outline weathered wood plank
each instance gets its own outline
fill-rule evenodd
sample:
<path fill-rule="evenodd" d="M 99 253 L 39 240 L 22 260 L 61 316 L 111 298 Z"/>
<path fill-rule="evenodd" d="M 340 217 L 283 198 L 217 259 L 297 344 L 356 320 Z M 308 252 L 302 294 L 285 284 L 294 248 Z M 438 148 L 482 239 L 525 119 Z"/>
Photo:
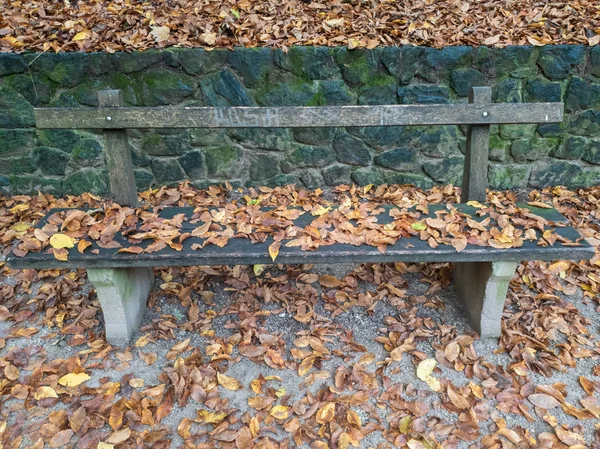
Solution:
<path fill-rule="evenodd" d="M 363 106 L 283 107 L 232 107 L 228 108 L 190 107 L 186 108 L 164 107 L 143 108 L 133 107 L 124 107 L 117 110 L 109 108 L 35 108 L 36 124 L 38 128 L 85 129 L 172 128 L 234 128 L 323 127 L 357 127 L 415 125 L 511 124 L 532 123 L 557 123 L 563 120 L 563 103 L 535 103 L 525 104 L 507 103 L 482 105 L 477 104 L 403 105 Z"/>
<path fill-rule="evenodd" d="M 281 247 L 275 263 L 290 264 L 315 263 L 337 263 L 341 260 L 351 263 L 416 262 L 487 262 L 533 260 L 579 260 L 592 258 L 595 250 L 583 239 L 580 246 L 565 246 L 558 242 L 553 246 L 543 247 L 527 240 L 522 247 L 502 249 L 469 245 L 460 253 L 450 246 L 443 245 L 433 248 L 417 237 L 401 238 L 395 245 L 389 245 L 385 253 L 380 253 L 377 248 L 365 245 L 357 246 L 342 244 L 321 247 L 315 251 L 304 251 L 296 247 Z M 22 259 L 11 254 L 7 260 L 10 267 L 17 268 L 105 268 L 252 264 L 273 264 L 267 250 L 272 241 L 271 237 L 262 243 L 253 244 L 249 239 L 231 239 L 223 249 L 211 244 L 200 250 L 192 250 L 191 246 L 204 240 L 197 237 L 189 237 L 183 242 L 183 251 L 176 251 L 168 247 L 156 253 L 140 254 L 117 253 L 115 249 L 104 249 L 94 245 L 83 254 L 73 249 L 69 254 L 69 262 L 57 261 L 52 254 L 32 252 Z M 563 223 L 567 221 L 554 209 L 532 209 L 533 212 L 553 221 Z M 189 217 L 193 214 L 193 208 L 168 207 L 160 213 L 166 218 L 182 212 Z M 557 233 L 566 238 L 573 240 L 581 237 L 572 226 L 555 227 Z M 295 221 L 298 226 L 304 226 L 314 219 L 310 214 L 304 214 Z M 466 213 L 475 214 L 475 209 L 460 203 L 456 208 Z M 382 214 L 379 221 L 383 223 L 391 219 L 388 214 Z M 430 209 L 430 214 L 444 205 L 432 205 Z M 98 254 L 91 254 L 91 249 L 98 249 Z M 41 220 L 37 227 L 43 226 L 45 220 Z M 184 227 L 193 226 L 184 222 Z M 116 241 L 124 242 L 121 236 Z"/>
<path fill-rule="evenodd" d="M 104 129 L 105 146 L 105 150 L 111 194 L 111 198 L 118 204 L 129 206 L 137 206 L 138 200 L 133 168 L 129 147 L 128 136 L 127 130 L 122 130 Z M 105 110 L 115 111 L 122 106 L 123 102 L 122 92 L 119 90 L 105 90 L 99 92 L 99 104 Z"/>
<path fill-rule="evenodd" d="M 482 202 L 486 202 L 486 191 L 488 184 L 488 167 L 489 147 L 490 125 L 470 125 L 467 131 L 466 142 L 465 159 L 463 171 L 463 179 L 461 193 L 461 202 L 465 203 L 471 200 Z M 472 87 L 470 91 L 469 100 L 469 104 L 489 104 L 492 100 L 492 89 L 489 87 Z"/>

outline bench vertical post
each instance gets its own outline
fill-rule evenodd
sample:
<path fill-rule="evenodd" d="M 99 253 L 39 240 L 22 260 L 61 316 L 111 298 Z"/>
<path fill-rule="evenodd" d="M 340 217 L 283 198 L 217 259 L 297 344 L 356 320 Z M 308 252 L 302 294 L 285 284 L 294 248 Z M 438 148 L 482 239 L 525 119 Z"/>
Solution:
<path fill-rule="evenodd" d="M 128 133 L 126 129 L 104 129 L 105 149 L 106 160 L 109 178 L 111 197 L 113 201 L 120 205 L 136 207 L 138 203 L 138 199 L 136 186 L 128 139 Z M 99 92 L 99 107 L 112 107 L 117 108 L 123 106 L 123 98 L 121 90 L 105 90 Z M 106 115 L 107 122 L 112 120 L 112 116 Z"/>
<path fill-rule="evenodd" d="M 94 286 L 101 305 L 105 321 L 106 338 L 109 343 L 118 346 L 127 345 L 142 320 L 146 306 L 146 302 L 153 285 L 154 279 L 152 268 L 123 268 L 116 267 L 112 269 L 88 269 L 88 278 Z M 137 207 L 138 199 L 133 167 L 129 148 L 128 133 L 126 129 L 104 129 L 106 163 L 108 170 L 111 197 L 114 202 L 122 206 Z M 117 108 L 123 106 L 123 99 L 121 90 L 106 90 L 99 92 L 99 106 L 106 108 Z M 112 120 L 112 116 L 106 115 L 107 122 Z"/>
<path fill-rule="evenodd" d="M 465 203 L 471 200 L 485 202 L 486 198 L 486 191 L 488 184 L 488 167 L 489 147 L 490 125 L 469 125 L 467 130 L 465 156 L 462 187 L 461 194 L 461 203 Z M 476 104 L 490 104 L 492 101 L 492 91 L 490 87 L 472 87 L 469 96 L 469 103 Z"/>
<path fill-rule="evenodd" d="M 454 274 L 454 281 L 455 287 L 466 311 L 472 326 L 479 333 L 482 338 L 498 338 L 501 333 L 501 319 L 510 282 L 515 273 L 518 261 L 508 262 L 465 262 L 456 264 Z M 490 125 L 470 125 L 467 130 L 465 158 L 461 196 L 461 203 L 472 201 L 485 202 L 488 183 L 488 168 Z M 490 87 L 471 87 L 468 103 L 477 104 L 492 104 L 492 91 Z"/>

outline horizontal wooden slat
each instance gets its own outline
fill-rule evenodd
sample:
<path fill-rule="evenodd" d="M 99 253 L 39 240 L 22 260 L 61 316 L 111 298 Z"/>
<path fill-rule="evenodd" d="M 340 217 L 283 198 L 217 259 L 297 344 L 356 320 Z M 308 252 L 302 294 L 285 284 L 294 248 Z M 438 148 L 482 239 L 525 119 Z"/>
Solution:
<path fill-rule="evenodd" d="M 335 244 L 321 247 L 314 251 L 304 251 L 297 247 L 281 247 L 275 263 L 288 264 L 319 263 L 374 263 L 397 262 L 465 262 L 488 261 L 554 260 L 572 260 L 591 259 L 594 254 L 594 248 L 582 238 L 580 246 L 566 246 L 557 241 L 553 246 L 542 247 L 531 241 L 525 241 L 522 247 L 507 249 L 469 245 L 460 253 L 451 246 L 443 245 L 433 248 L 416 236 L 399 239 L 397 243 L 388 246 L 385 253 L 381 253 L 376 247 L 364 245 Z M 183 251 L 176 251 L 168 247 L 158 252 L 139 254 L 117 253 L 115 249 L 102 249 L 95 244 L 83 254 L 74 249 L 70 250 L 68 262 L 59 261 L 49 252 L 30 252 L 24 258 L 10 254 L 7 259 L 8 265 L 13 268 L 96 268 L 139 267 L 256 264 L 273 264 L 267 248 L 273 241 L 270 236 L 265 242 L 253 244 L 250 240 L 242 238 L 231 239 L 223 248 L 213 245 L 209 245 L 200 250 L 192 250 L 191 245 L 204 241 L 197 237 L 189 237 L 183 243 Z M 554 209 L 541 209 L 530 207 L 533 212 L 552 222 L 566 225 L 566 219 Z M 194 208 L 167 207 L 161 211 L 161 217 L 167 219 L 181 213 L 188 217 L 192 215 Z M 581 237 L 575 229 L 569 226 L 558 226 L 554 228 L 558 234 L 573 241 Z M 310 224 L 315 217 L 309 214 L 304 214 L 294 221 L 297 226 L 304 227 Z M 470 215 L 475 215 L 475 208 L 460 203 L 457 209 Z M 182 232 L 190 232 L 199 225 L 188 222 L 183 223 Z M 378 222 L 383 224 L 393 220 L 387 213 L 378 216 Z M 131 246 L 119 233 L 114 239 L 126 246 Z M 431 215 L 445 205 L 430 205 L 429 210 Z M 46 218 L 40 221 L 36 227 L 43 227 L 46 220 L 54 211 L 50 211 Z M 145 241 L 140 246 L 146 246 L 151 241 Z M 98 250 L 98 254 L 92 254 L 91 249 Z"/>
<path fill-rule="evenodd" d="M 194 107 L 181 108 L 167 107 L 140 108 L 136 107 L 112 108 L 35 108 L 36 124 L 37 128 L 93 129 L 188 128 L 256 128 L 311 127 L 361 127 L 407 125 L 448 125 L 493 124 L 557 123 L 563 120 L 563 103 L 503 103 L 485 105 L 475 104 L 352 106 L 288 107 L 232 107 L 228 108 Z"/>

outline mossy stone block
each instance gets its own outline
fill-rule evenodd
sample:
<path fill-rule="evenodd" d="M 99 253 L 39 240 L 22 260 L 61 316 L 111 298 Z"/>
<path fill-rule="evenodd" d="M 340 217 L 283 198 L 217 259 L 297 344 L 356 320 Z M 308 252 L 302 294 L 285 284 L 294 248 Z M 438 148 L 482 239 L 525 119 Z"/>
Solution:
<path fill-rule="evenodd" d="M 426 81 L 433 82 L 438 82 L 448 77 L 450 72 L 460 67 L 469 65 L 473 51 L 472 47 L 464 46 L 454 46 L 450 47 L 444 47 L 439 49 L 433 48 L 424 48 L 423 53 L 422 69 L 418 72 Z"/>
<path fill-rule="evenodd" d="M 398 87 L 397 93 L 401 104 L 437 104 L 448 103 L 450 100 L 450 90 L 448 87 L 442 86 L 422 84 L 416 84 L 414 85 L 404 86 Z"/>
<path fill-rule="evenodd" d="M 397 104 L 397 84 L 396 79 L 388 75 L 379 75 L 370 80 L 370 82 L 361 88 L 358 100 L 359 105 Z"/>
<path fill-rule="evenodd" d="M 525 99 L 529 102 L 561 102 L 562 91 L 561 84 L 557 82 L 551 82 L 541 78 L 531 79 L 526 81 L 525 88 Z"/>
<path fill-rule="evenodd" d="M 98 93 L 103 90 L 110 89 L 109 84 L 103 80 L 91 79 L 92 80 L 87 80 L 78 85 L 72 92 L 72 96 L 78 104 L 95 107 L 99 107 Z"/>
<path fill-rule="evenodd" d="M 411 168 L 415 168 L 418 161 L 418 151 L 414 148 L 399 148 L 382 153 L 375 157 L 375 163 L 384 167 L 399 170 L 410 170 Z"/>
<path fill-rule="evenodd" d="M 2 79 L 6 86 L 11 88 L 24 98 L 25 98 L 30 105 L 35 106 L 43 105 L 49 103 L 54 92 L 50 82 L 44 77 L 36 72 L 33 72 L 32 75 L 28 74 L 17 74 L 8 76 Z"/>
<path fill-rule="evenodd" d="M 560 80 L 565 79 L 574 73 L 575 67 L 583 63 L 585 54 L 585 47 L 581 45 L 549 45 L 542 48 L 537 62 L 542 71 L 546 77 L 552 80 Z"/>
<path fill-rule="evenodd" d="M 332 51 L 327 47 L 300 46 L 290 48 L 287 57 L 289 61 L 283 64 L 291 68 L 292 73 L 303 78 L 313 80 L 320 80 L 329 78 L 339 76 L 340 70 L 333 58 Z"/>
<path fill-rule="evenodd" d="M 194 94 L 197 84 L 194 78 L 183 74 L 163 69 L 152 69 L 141 73 L 138 82 L 142 82 L 142 90 L 143 106 L 176 105 Z"/>
<path fill-rule="evenodd" d="M 107 169 L 85 168 L 72 174 L 63 181 L 64 192 L 75 195 L 79 195 L 87 192 L 100 195 L 109 195 L 109 183 Z"/>
<path fill-rule="evenodd" d="M 245 86 L 252 88 L 259 86 L 263 82 L 268 74 L 273 68 L 273 50 L 265 47 L 256 47 L 252 48 L 240 48 L 228 53 L 227 62 L 239 75 L 243 81 Z"/>
<path fill-rule="evenodd" d="M 286 151 L 294 147 L 292 140 L 291 132 L 289 129 L 273 128 L 234 128 L 227 131 L 234 140 L 242 143 L 242 147 L 253 148 L 276 151 Z"/>
<path fill-rule="evenodd" d="M 579 77 L 573 77 L 567 89 L 566 94 L 565 106 L 568 111 L 575 111 L 594 108 L 595 109 L 600 109 L 600 84 L 596 83 L 592 83 Z"/>
<path fill-rule="evenodd" d="M 102 143 L 98 140 L 93 138 L 81 138 L 74 147 L 72 151 L 72 154 L 74 162 L 84 164 L 89 163 L 101 158 L 103 153 L 103 147 Z"/>
<path fill-rule="evenodd" d="M 583 156 L 584 160 L 591 163 L 600 165 L 600 140 L 590 140 L 585 143 L 585 152 Z"/>
<path fill-rule="evenodd" d="M 335 50 L 335 58 L 341 70 L 344 81 L 350 85 L 355 86 L 366 84 L 378 74 L 379 62 L 377 58 L 373 52 L 365 49 L 356 49 L 350 50 L 343 47 Z"/>
<path fill-rule="evenodd" d="M 459 97 L 468 97 L 471 87 L 487 85 L 487 80 L 484 74 L 472 68 L 462 68 L 451 71 L 450 82 L 451 86 Z"/>
<path fill-rule="evenodd" d="M 288 161 L 292 166 L 301 167 L 322 167 L 330 164 L 335 161 L 336 157 L 335 151 L 330 148 L 307 146 L 301 146 L 292 153 L 288 159 Z"/>
<path fill-rule="evenodd" d="M 136 186 L 139 191 L 150 189 L 154 182 L 154 177 L 152 173 L 146 170 L 140 169 L 134 169 L 134 175 Z"/>
<path fill-rule="evenodd" d="M 148 155 L 155 156 L 174 156 L 181 155 L 191 150 L 186 134 L 172 135 L 165 135 L 153 133 L 149 133 L 144 135 L 142 139 L 142 151 Z"/>
<path fill-rule="evenodd" d="M 488 167 L 488 176 L 489 188 L 494 189 L 503 190 L 521 188 L 527 188 L 528 182 L 532 168 L 531 164 L 501 164 L 491 163 Z"/>
<path fill-rule="evenodd" d="M 368 184 L 380 185 L 385 183 L 384 177 L 382 173 L 378 168 L 374 167 L 366 167 L 364 168 L 359 168 L 352 171 L 351 176 L 352 180 L 358 185 L 361 186 L 370 185 Z"/>
<path fill-rule="evenodd" d="M 315 81 L 308 81 L 296 80 L 292 82 L 281 82 L 267 85 L 257 91 L 255 97 L 260 106 L 306 106 L 314 102 L 321 94 L 319 87 L 319 83 Z"/>
<path fill-rule="evenodd" d="M 352 165 L 370 165 L 372 158 L 369 148 L 359 139 L 349 134 L 340 132 L 336 136 L 334 143 L 334 149 L 335 149 L 338 161 L 344 163 Z"/>
<path fill-rule="evenodd" d="M 263 154 L 259 155 L 255 155 L 251 160 L 249 170 L 250 179 L 254 181 L 263 181 L 274 177 L 281 173 L 279 166 L 279 158 L 274 154 Z"/>
<path fill-rule="evenodd" d="M 12 74 L 23 73 L 27 67 L 27 63 L 24 57 L 20 55 L 9 53 L 0 53 L 0 76 L 10 75 Z"/>
<path fill-rule="evenodd" d="M 34 59 L 30 65 L 32 69 L 41 73 L 50 80 L 64 87 L 71 88 L 76 86 L 86 77 L 89 63 L 89 59 L 85 53 L 73 52 L 64 52 L 62 53 L 46 53 Z"/>
<path fill-rule="evenodd" d="M 49 147 L 38 147 L 34 149 L 34 157 L 37 159 L 39 167 L 44 175 L 57 176 L 61 176 L 65 175 L 68 164 L 70 160 L 70 155 L 58 149 Z"/>
<path fill-rule="evenodd" d="M 323 98 L 323 104 L 328 105 L 349 105 L 356 104 L 357 100 L 357 96 L 352 92 L 350 91 L 342 80 L 323 80 L 319 82 L 320 88 Z"/>
<path fill-rule="evenodd" d="M 18 154 L 22 154 L 27 152 L 34 146 L 34 137 L 35 131 L 27 129 L 4 129 L 0 128 L 0 157 L 3 157 Z"/>
<path fill-rule="evenodd" d="M 240 159 L 242 158 L 243 152 L 241 148 L 233 145 L 228 145 L 214 148 L 207 148 L 203 150 L 206 160 L 207 168 L 207 172 L 210 177 L 230 177 L 235 175 L 241 167 Z"/>
<path fill-rule="evenodd" d="M 440 160 L 432 160 L 426 161 L 423 165 L 423 169 L 434 181 L 446 184 L 460 185 L 462 178 L 464 163 L 464 157 L 461 155 L 456 155 L 454 156 L 450 156 Z"/>
<path fill-rule="evenodd" d="M 527 137 L 532 137 L 535 133 L 537 126 L 536 124 L 524 124 L 520 125 L 499 125 L 500 136 L 504 139 L 515 139 Z"/>
<path fill-rule="evenodd" d="M 522 102 L 522 81 L 516 78 L 509 77 L 501 80 L 493 86 L 493 101 L 503 103 L 518 103 Z"/>
<path fill-rule="evenodd" d="M 331 145 L 334 136 L 336 132 L 334 128 L 293 128 L 293 136 L 296 141 L 309 145 L 324 146 Z"/>
<path fill-rule="evenodd" d="M 192 48 L 188 49 L 172 49 L 169 51 L 176 53 L 177 60 L 184 70 L 187 73 L 191 75 L 203 75 L 215 72 L 221 69 L 226 64 L 229 52 L 229 50 L 223 49 L 217 49 L 210 51 L 200 48 Z"/>
<path fill-rule="evenodd" d="M 152 171 L 158 185 L 163 185 L 174 182 L 184 180 L 185 175 L 177 160 L 173 159 L 167 159 L 153 158 L 151 164 Z"/>
<path fill-rule="evenodd" d="M 249 106 L 253 104 L 253 102 L 248 95 L 246 89 L 239 79 L 229 70 L 222 70 L 213 80 L 213 88 L 215 93 L 225 100 L 223 105 L 217 100 L 215 106 Z"/>
<path fill-rule="evenodd" d="M 568 115 L 566 119 L 568 123 L 566 131 L 571 134 L 583 136 L 597 136 L 600 132 L 600 111 L 592 110 L 581 113 Z"/>
<path fill-rule="evenodd" d="M 332 186 L 336 186 L 342 184 L 349 184 L 350 182 L 351 167 L 347 165 L 336 164 L 326 168 L 322 170 L 323 179 L 327 185 Z"/>
<path fill-rule="evenodd" d="M 569 186 L 574 178 L 578 176 L 582 170 L 582 166 L 578 163 L 570 161 L 558 161 L 537 161 L 533 163 L 533 167 L 530 178 L 529 185 L 534 188 L 541 188 L 549 186 Z"/>
<path fill-rule="evenodd" d="M 33 113 L 33 108 L 27 100 L 13 89 L 0 85 L 0 128 L 25 128 L 35 126 L 35 121 Z"/>
<path fill-rule="evenodd" d="M 155 50 L 148 50 L 144 51 L 136 51 L 127 53 L 123 52 L 115 53 L 111 55 L 111 61 L 114 65 L 117 71 L 123 73 L 128 73 L 139 72 L 150 67 L 153 67 L 159 64 L 163 61 L 163 52 Z"/>
<path fill-rule="evenodd" d="M 385 182 L 389 184 L 409 185 L 413 185 L 419 188 L 428 189 L 434 186 L 434 182 L 428 177 L 422 173 L 414 172 L 409 173 L 387 172 L 385 175 Z"/>
<path fill-rule="evenodd" d="M 581 159 L 585 154 L 590 145 L 590 141 L 586 138 L 575 136 L 570 136 L 565 140 L 563 144 L 557 147 L 557 148 L 549 154 L 553 157 L 561 159 Z"/>
<path fill-rule="evenodd" d="M 187 176 L 191 179 L 198 179 L 203 178 L 206 174 L 206 165 L 204 161 L 203 155 L 201 151 L 195 150 L 197 151 L 189 151 L 179 158 L 179 163 L 185 172 Z"/>

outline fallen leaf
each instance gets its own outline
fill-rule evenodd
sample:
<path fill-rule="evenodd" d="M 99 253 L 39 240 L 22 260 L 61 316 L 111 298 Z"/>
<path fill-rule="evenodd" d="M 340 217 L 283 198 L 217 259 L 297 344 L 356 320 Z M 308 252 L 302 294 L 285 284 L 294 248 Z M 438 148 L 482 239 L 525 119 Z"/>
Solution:
<path fill-rule="evenodd" d="M 50 238 L 50 245 L 56 249 L 69 248 L 69 249 L 74 247 L 74 243 L 72 239 L 68 236 L 64 234 L 59 233 L 53 234 Z"/>
<path fill-rule="evenodd" d="M 277 419 L 287 419 L 289 416 L 290 412 L 290 408 L 286 406 L 280 405 L 276 405 L 278 406 L 275 406 L 271 409 L 269 414 Z"/>
<path fill-rule="evenodd" d="M 232 391 L 236 391 L 242 388 L 242 384 L 236 379 L 232 377 L 227 376 L 217 372 L 217 380 L 219 384 L 220 385 L 227 389 Z"/>
<path fill-rule="evenodd" d="M 63 386 L 72 387 L 77 386 L 86 381 L 90 379 L 90 376 L 84 373 L 71 373 L 61 377 L 58 381 L 59 384 Z"/>

